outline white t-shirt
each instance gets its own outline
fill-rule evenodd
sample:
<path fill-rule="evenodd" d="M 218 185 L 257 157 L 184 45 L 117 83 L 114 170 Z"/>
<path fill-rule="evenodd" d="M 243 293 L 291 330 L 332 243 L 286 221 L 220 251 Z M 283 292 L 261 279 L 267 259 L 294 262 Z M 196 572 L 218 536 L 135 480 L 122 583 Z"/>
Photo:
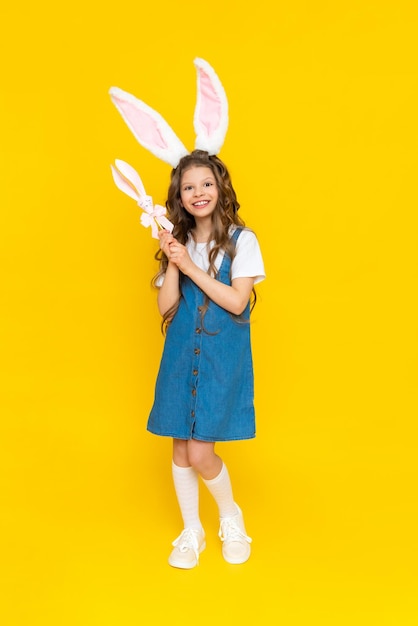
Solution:
<path fill-rule="evenodd" d="M 254 277 L 254 285 L 265 279 L 265 274 L 264 265 L 259 244 L 255 234 L 251 230 L 243 229 L 238 238 L 236 245 L 236 254 L 233 260 L 231 270 L 231 279 L 246 277 Z M 195 264 L 204 271 L 207 272 L 209 265 L 208 254 L 214 243 L 213 241 L 208 243 L 196 243 L 190 234 L 186 247 L 190 257 Z M 220 267 L 224 254 L 223 252 L 219 252 L 216 258 L 215 263 L 216 270 Z M 163 283 L 163 277 L 158 281 L 158 287 Z M 231 236 L 235 229 L 234 227 L 231 231 Z"/>

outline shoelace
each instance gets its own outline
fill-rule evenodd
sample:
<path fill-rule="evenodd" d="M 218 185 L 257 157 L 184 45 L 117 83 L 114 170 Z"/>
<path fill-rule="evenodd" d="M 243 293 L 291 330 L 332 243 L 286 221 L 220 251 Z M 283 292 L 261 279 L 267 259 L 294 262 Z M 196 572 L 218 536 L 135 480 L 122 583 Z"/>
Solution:
<path fill-rule="evenodd" d="M 172 545 L 178 548 L 180 552 L 185 552 L 188 550 L 192 550 L 194 553 L 198 563 L 199 557 L 199 548 L 198 537 L 199 531 L 195 529 L 191 528 L 187 528 L 182 531 L 182 533 L 173 541 Z"/>
<path fill-rule="evenodd" d="M 247 535 L 243 531 L 240 527 L 237 520 L 233 517 L 221 519 L 220 525 L 219 536 L 222 542 L 227 541 L 242 541 L 242 538 L 250 544 L 253 540 Z"/>

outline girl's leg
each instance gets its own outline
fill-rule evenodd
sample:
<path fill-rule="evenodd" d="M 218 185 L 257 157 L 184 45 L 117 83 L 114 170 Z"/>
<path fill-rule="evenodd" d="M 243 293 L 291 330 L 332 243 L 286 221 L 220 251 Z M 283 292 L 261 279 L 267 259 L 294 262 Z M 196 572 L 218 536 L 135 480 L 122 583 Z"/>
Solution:
<path fill-rule="evenodd" d="M 247 536 L 241 510 L 234 501 L 231 483 L 227 468 L 220 457 L 214 451 L 215 443 L 192 440 L 187 442 L 187 456 L 192 467 L 197 470 L 218 505 L 220 518 L 220 528 L 219 535 L 223 543 L 222 549 L 224 558 L 227 562 L 237 564 L 245 562 L 249 558 L 251 551 L 250 544 L 252 539 Z"/>
<path fill-rule="evenodd" d="M 192 466 L 197 470 L 218 505 L 220 517 L 234 516 L 237 512 L 237 507 L 234 501 L 231 483 L 227 468 L 220 457 L 216 454 L 214 449 L 215 445 L 213 442 L 205 442 L 194 440 L 187 441 L 188 453 L 188 457 Z"/>
<path fill-rule="evenodd" d="M 202 525 L 199 516 L 199 495 L 198 474 L 188 461 L 187 448 L 187 441 L 173 439 L 173 454 L 172 471 L 174 486 L 184 524 L 184 528 L 193 528 L 200 531 L 202 530 Z"/>
<path fill-rule="evenodd" d="M 172 471 L 174 486 L 184 525 L 184 529 L 180 535 L 173 543 L 174 548 L 169 558 L 170 565 L 184 569 L 189 569 L 197 565 L 200 553 L 205 547 L 204 533 L 199 516 L 199 504 L 198 475 L 195 469 L 190 466 L 187 453 L 187 441 L 173 439 L 173 454 Z"/>

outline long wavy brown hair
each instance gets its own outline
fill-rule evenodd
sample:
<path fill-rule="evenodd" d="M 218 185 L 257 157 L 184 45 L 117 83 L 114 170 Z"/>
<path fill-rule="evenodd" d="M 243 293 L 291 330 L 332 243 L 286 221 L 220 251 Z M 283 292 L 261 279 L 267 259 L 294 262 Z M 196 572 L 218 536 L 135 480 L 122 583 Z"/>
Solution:
<path fill-rule="evenodd" d="M 173 235 L 181 244 L 185 245 L 195 226 L 195 218 L 184 209 L 181 200 L 181 183 L 184 173 L 188 170 L 195 167 L 208 167 L 214 175 L 218 191 L 218 199 L 216 207 L 212 215 L 212 230 L 209 240 L 215 242 L 209 253 L 209 263 L 208 274 L 216 278 L 217 271 L 214 263 L 218 254 L 221 250 L 233 260 L 235 253 L 235 247 L 230 240 L 230 226 L 245 228 L 245 224 L 238 214 L 239 204 L 227 167 L 218 157 L 201 150 L 195 150 L 181 159 L 177 167 L 172 170 L 166 205 L 169 220 L 174 224 Z M 159 249 L 154 257 L 160 262 L 159 270 L 152 280 L 153 286 L 157 286 L 160 278 L 166 271 L 168 264 L 168 257 Z M 177 310 L 179 301 L 163 315 L 162 327 L 164 331 Z M 210 300 L 206 297 L 202 312 L 202 321 Z M 255 289 L 253 290 L 251 309 L 254 307 L 256 299 Z M 233 316 L 239 320 L 242 316 Z"/>

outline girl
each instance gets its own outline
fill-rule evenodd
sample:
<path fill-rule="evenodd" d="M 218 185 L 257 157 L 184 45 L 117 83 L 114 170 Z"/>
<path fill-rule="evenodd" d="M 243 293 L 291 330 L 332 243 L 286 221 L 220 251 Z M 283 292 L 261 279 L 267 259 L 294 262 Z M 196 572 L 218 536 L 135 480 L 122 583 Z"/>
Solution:
<path fill-rule="evenodd" d="M 205 547 L 205 535 L 199 516 L 198 478 L 199 474 L 218 505 L 223 556 L 228 563 L 243 563 L 249 559 L 251 538 L 247 535 L 241 510 L 235 502 L 227 468 L 215 451 L 215 442 L 247 439 L 255 437 L 255 422 L 253 400 L 253 374 L 250 338 L 250 297 L 255 284 L 265 277 L 262 257 L 255 234 L 246 228 L 237 213 L 239 206 L 227 168 L 218 157 L 202 150 L 195 150 L 182 158 L 172 171 L 167 203 L 170 219 L 175 226 L 172 234 L 165 230 L 160 231 L 160 270 L 154 282 L 159 287 L 158 307 L 167 328 L 164 350 L 156 384 L 155 397 L 147 427 L 153 434 L 173 437 L 172 471 L 175 489 L 185 528 L 173 543 L 174 548 L 169 557 L 169 565 L 189 570 L 198 564 L 200 554 Z"/>
<path fill-rule="evenodd" d="M 195 150 L 190 153 L 161 115 L 135 96 L 116 87 L 110 89 L 111 99 L 140 144 L 172 167 L 171 182 L 166 203 L 174 228 L 172 234 L 166 230 L 160 231 L 160 270 L 154 282 L 159 287 L 158 306 L 168 331 L 156 385 L 155 396 L 147 427 L 150 432 L 173 438 L 173 475 L 175 488 L 185 528 L 174 542 L 168 562 L 174 567 L 189 569 L 197 565 L 200 553 L 205 547 L 205 537 L 198 511 L 198 480 L 199 474 L 218 504 L 223 556 L 228 563 L 243 563 L 249 558 L 251 541 L 246 532 L 241 510 L 234 500 L 228 471 L 222 460 L 215 452 L 215 442 L 248 439 L 255 436 L 255 422 L 253 402 L 253 374 L 250 335 L 250 297 L 255 284 L 265 278 L 262 258 L 256 237 L 238 216 L 239 205 L 226 167 L 217 156 L 223 144 L 228 126 L 228 104 L 225 91 L 213 68 L 202 58 L 193 60 L 197 71 L 197 98 L 193 122 L 196 133 Z"/>

